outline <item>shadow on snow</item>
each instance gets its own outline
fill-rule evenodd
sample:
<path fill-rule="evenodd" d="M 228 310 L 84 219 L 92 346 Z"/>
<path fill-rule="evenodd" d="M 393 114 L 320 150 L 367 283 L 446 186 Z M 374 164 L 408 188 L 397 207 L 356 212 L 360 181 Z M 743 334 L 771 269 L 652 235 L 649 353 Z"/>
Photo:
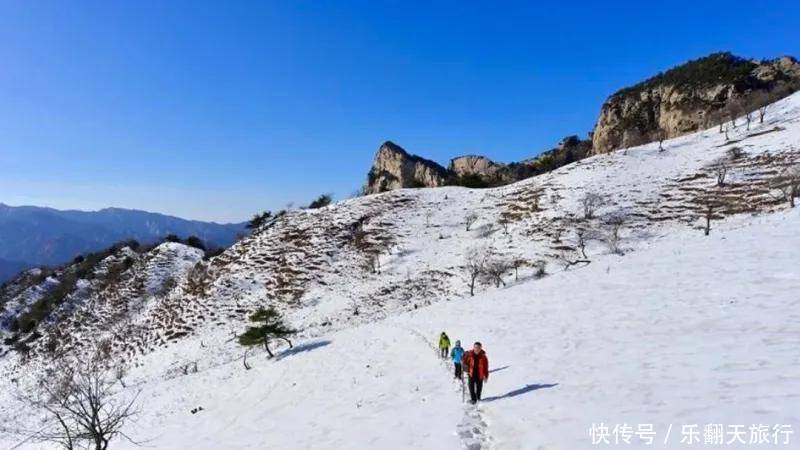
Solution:
<path fill-rule="evenodd" d="M 506 369 L 510 367 L 511 366 L 507 365 L 505 366 L 504 366 L 489 370 L 489 373 L 493 373 L 501 371 Z"/>
<path fill-rule="evenodd" d="M 283 351 L 278 354 L 275 358 L 275 360 L 280 360 L 287 357 L 300 353 L 311 351 L 315 349 L 329 345 L 333 341 L 327 340 L 320 340 L 318 341 L 314 341 L 301 344 L 289 349 Z"/>
<path fill-rule="evenodd" d="M 489 402 L 517 396 L 525 394 L 536 390 L 550 388 L 554 387 L 558 385 L 558 382 L 553 384 L 529 384 L 522 388 L 514 390 L 502 395 L 498 396 L 489 397 L 481 400 L 484 402 Z"/>

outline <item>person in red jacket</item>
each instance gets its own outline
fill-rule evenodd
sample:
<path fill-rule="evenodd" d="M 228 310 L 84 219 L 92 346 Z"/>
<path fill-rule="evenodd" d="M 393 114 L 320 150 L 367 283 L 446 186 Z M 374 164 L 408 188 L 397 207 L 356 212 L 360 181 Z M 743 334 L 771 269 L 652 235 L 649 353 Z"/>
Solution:
<path fill-rule="evenodd" d="M 463 370 L 467 373 L 469 390 L 471 398 L 471 403 L 474 404 L 481 399 L 481 394 L 483 383 L 488 380 L 489 372 L 488 358 L 483 350 L 480 342 L 475 342 L 472 350 L 465 352 L 462 358 L 462 364 Z"/>

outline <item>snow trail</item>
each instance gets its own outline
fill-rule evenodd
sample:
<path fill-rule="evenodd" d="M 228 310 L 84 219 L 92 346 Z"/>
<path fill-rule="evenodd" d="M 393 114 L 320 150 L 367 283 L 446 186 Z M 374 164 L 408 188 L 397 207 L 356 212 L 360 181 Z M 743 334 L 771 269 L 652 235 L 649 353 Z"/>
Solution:
<path fill-rule="evenodd" d="M 491 440 L 487 423 L 482 415 L 481 406 L 469 404 L 464 396 L 464 390 L 466 389 L 463 378 L 460 383 L 454 383 L 456 391 L 461 393 L 464 404 L 464 414 L 461 420 L 456 427 L 456 432 L 458 436 L 467 450 L 485 450 L 492 449 Z M 423 333 L 417 330 L 409 328 L 406 330 L 426 343 L 433 351 L 435 355 L 441 362 L 447 373 L 450 374 L 453 368 L 449 358 L 445 359 L 440 358 L 438 346 Z"/>

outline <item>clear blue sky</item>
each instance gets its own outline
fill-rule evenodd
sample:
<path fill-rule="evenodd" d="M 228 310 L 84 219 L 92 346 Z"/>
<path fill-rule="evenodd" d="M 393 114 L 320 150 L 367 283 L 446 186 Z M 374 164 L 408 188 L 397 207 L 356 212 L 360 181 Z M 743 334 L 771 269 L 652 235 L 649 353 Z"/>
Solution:
<path fill-rule="evenodd" d="M 412 152 L 444 163 L 462 153 L 480 153 L 501 161 L 521 160 L 553 146 L 562 136 L 589 132 L 603 100 L 615 90 L 684 61 L 723 49 L 754 59 L 800 53 L 800 5 L 799 1 L 595 2 L 534 2 L 288 1 L 277 2 L 131 1 L 0 1 L 0 202 L 84 209 L 119 206 L 219 221 L 242 220 L 259 210 L 280 208 L 292 200 L 304 204 L 323 191 L 345 198 L 362 184 L 378 144 L 389 138 Z"/>

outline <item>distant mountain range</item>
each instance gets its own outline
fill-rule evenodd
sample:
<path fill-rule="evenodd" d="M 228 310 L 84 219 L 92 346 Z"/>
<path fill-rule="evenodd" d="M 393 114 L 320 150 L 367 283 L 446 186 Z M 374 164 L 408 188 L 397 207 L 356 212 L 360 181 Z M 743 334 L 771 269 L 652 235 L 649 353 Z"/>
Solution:
<path fill-rule="evenodd" d="M 101 249 L 125 239 L 134 239 L 142 243 L 156 242 L 171 233 L 183 238 L 194 235 L 209 245 L 227 247 L 236 241 L 238 235 L 246 231 L 245 224 L 222 224 L 189 220 L 145 211 L 114 208 L 108 208 L 96 211 L 59 210 L 50 208 L 27 206 L 11 207 L 0 202 L 0 283 L 26 268 L 43 265 L 57 265 L 69 261 L 80 254 Z"/>

